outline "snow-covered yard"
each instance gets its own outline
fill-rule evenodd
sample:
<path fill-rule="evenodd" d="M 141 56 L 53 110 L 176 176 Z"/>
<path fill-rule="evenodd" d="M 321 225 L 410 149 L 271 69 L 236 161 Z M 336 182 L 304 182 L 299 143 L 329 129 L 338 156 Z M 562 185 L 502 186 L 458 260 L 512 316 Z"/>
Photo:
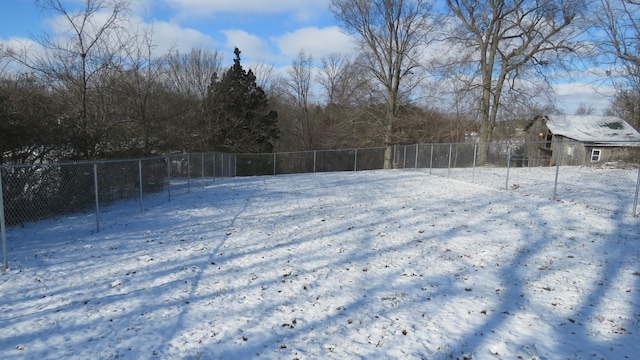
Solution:
<path fill-rule="evenodd" d="M 9 270 L 0 274 L 0 359 L 111 358 L 140 359 L 390 359 L 636 359 L 640 351 L 640 220 L 629 215 L 630 192 L 618 193 L 604 176 L 579 185 L 583 191 L 553 202 L 548 195 L 526 186 L 535 183 L 532 169 L 512 169 L 514 189 L 506 190 L 412 170 L 333 173 L 227 179 L 187 192 L 137 215 L 136 204 L 118 204 L 102 213 L 105 221 L 100 233 L 89 233 L 90 213 L 9 230 Z M 589 195 L 607 198 L 605 207 L 589 206 Z"/>

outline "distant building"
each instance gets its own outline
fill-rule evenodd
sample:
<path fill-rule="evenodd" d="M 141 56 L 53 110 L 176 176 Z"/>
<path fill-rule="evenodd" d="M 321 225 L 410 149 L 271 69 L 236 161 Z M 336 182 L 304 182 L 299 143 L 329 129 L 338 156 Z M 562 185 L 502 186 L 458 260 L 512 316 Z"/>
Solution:
<path fill-rule="evenodd" d="M 521 156 L 527 160 L 529 166 L 555 166 L 560 158 L 560 165 L 574 165 L 593 164 L 610 161 L 627 160 L 640 154 L 640 133 L 636 130 L 623 119 L 611 116 L 577 115 L 547 115 L 534 117 L 524 129 L 528 143 L 521 151 Z"/>

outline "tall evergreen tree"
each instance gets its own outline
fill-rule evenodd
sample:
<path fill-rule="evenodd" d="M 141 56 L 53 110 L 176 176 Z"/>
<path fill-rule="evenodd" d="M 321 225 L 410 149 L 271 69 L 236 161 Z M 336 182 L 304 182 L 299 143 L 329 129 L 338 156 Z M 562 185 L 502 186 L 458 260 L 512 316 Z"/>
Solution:
<path fill-rule="evenodd" d="M 279 132 L 277 124 L 277 113 L 269 108 L 267 96 L 261 87 L 257 85 L 255 76 L 251 70 L 245 72 L 240 63 L 240 50 L 236 47 L 234 51 L 235 57 L 233 66 L 220 79 L 216 72 L 212 76 L 204 106 L 206 125 L 205 148 L 236 152 L 255 153 L 265 153 L 272 152 L 279 137 Z"/>

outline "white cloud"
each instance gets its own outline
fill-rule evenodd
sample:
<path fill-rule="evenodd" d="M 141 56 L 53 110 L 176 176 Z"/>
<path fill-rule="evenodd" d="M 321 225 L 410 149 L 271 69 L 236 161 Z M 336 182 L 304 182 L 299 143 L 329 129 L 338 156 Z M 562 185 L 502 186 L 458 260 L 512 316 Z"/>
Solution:
<path fill-rule="evenodd" d="M 40 45 L 31 39 L 14 37 L 8 39 L 4 39 L 0 38 L 0 46 L 2 51 L 17 50 L 28 50 L 32 51 L 35 50 L 37 51 L 41 49 Z"/>
<path fill-rule="evenodd" d="M 319 10 L 325 10 L 329 7 L 330 0 L 243 0 L 218 0 L 214 1 L 210 0 L 165 0 L 167 4 L 176 10 L 179 17 L 206 16 L 216 13 L 232 13 L 236 14 L 249 13 L 293 13 L 295 18 L 301 21 L 305 21 Z"/>
<path fill-rule="evenodd" d="M 583 82 L 575 82 L 571 83 L 561 84 L 554 85 L 554 90 L 558 96 L 558 107 L 568 114 L 572 114 L 583 104 L 593 109 L 596 114 L 601 114 L 609 107 L 611 99 L 615 92 L 613 88 L 605 86 L 599 86 L 597 87 L 592 84 Z"/>
<path fill-rule="evenodd" d="M 144 18 L 148 16 L 150 12 L 153 8 L 153 0 L 133 0 L 130 2 L 130 6 L 132 13 L 136 16 L 140 16 Z"/>
<path fill-rule="evenodd" d="M 163 21 L 156 21 L 153 23 L 144 22 L 141 18 L 132 18 L 132 27 L 128 30 L 137 31 L 139 35 L 144 31 L 151 31 L 154 47 L 153 51 L 155 56 L 163 56 L 171 50 L 177 50 L 181 52 L 186 52 L 190 51 L 192 47 L 202 47 L 216 49 L 217 43 L 212 37 L 197 30 L 183 27 L 177 24 Z M 33 40 L 24 38 L 12 38 L 7 40 L 3 39 L 1 41 L 5 50 L 11 48 L 17 51 L 20 50 L 33 55 L 41 55 L 45 52 L 40 45 Z M 54 30 L 53 38 L 64 32 L 65 28 L 63 23 L 58 22 Z"/>
<path fill-rule="evenodd" d="M 226 37 L 226 42 L 225 46 L 229 51 L 233 51 L 234 47 L 238 47 L 242 53 L 241 57 L 246 58 L 255 59 L 259 58 L 264 59 L 271 59 L 275 57 L 270 52 L 268 45 L 264 40 L 243 30 L 230 29 L 221 31 Z"/>
<path fill-rule="evenodd" d="M 154 51 L 156 56 L 165 54 L 170 50 L 178 50 L 182 52 L 190 50 L 193 46 L 212 47 L 217 44 L 211 37 L 197 30 L 190 28 L 171 22 L 158 20 L 151 23 L 145 21 L 143 16 L 133 16 L 127 19 L 122 19 L 127 22 L 120 24 L 128 27 L 128 31 L 141 33 L 144 31 L 151 31 L 155 47 Z M 67 36 L 74 36 L 74 32 L 71 28 L 69 21 L 62 16 L 56 16 L 48 19 L 47 23 L 49 27 L 53 32 L 56 37 L 64 34 Z M 87 27 L 88 32 L 99 30 L 102 28 L 111 14 L 106 11 L 94 14 L 90 20 L 92 26 Z M 138 5 L 139 7 L 133 10 L 143 15 L 142 5 Z M 81 16 L 73 21 L 77 23 L 83 20 Z"/>
<path fill-rule="evenodd" d="M 11 53 L 11 56 L 23 57 L 20 55 L 26 55 L 28 61 L 44 55 L 45 51 L 38 43 L 30 39 L 14 37 L 7 39 L 0 38 L 0 74 L 4 75 L 7 72 L 18 72 L 26 70 L 19 62 L 12 61 L 4 57 L 5 53 Z"/>
<path fill-rule="evenodd" d="M 333 53 L 353 53 L 355 45 L 352 38 L 343 32 L 336 26 L 322 28 L 310 27 L 299 29 L 293 32 L 289 32 L 280 37 L 274 39 L 283 55 L 292 58 L 296 56 L 301 49 L 307 53 L 312 55 L 316 60 L 323 56 Z"/>
<path fill-rule="evenodd" d="M 317 60 L 322 56 L 337 52 L 344 53 L 354 52 L 352 38 L 342 33 L 338 27 L 319 28 L 309 27 L 286 33 L 279 37 L 273 37 L 268 40 L 240 29 L 231 29 L 223 30 L 222 33 L 226 36 L 225 51 L 232 51 L 234 47 L 238 47 L 242 52 L 243 59 L 247 59 L 251 61 L 270 62 L 278 66 L 289 65 L 301 49 L 312 56 Z"/>
<path fill-rule="evenodd" d="M 151 27 L 152 25 L 154 43 L 157 47 L 157 50 L 159 54 L 165 53 L 170 49 L 175 49 L 181 52 L 186 52 L 190 50 L 194 47 L 215 48 L 217 43 L 208 35 L 196 30 L 182 27 L 177 24 L 161 21 L 157 21 L 152 24 L 145 24 L 145 26 Z"/>

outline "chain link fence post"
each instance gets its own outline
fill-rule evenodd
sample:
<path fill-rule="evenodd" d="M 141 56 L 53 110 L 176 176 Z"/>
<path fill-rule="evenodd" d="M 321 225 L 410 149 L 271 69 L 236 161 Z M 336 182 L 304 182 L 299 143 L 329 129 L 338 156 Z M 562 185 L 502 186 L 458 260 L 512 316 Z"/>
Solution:
<path fill-rule="evenodd" d="M 142 160 L 138 160 L 139 190 L 139 197 L 140 213 L 143 213 L 143 184 L 142 165 Z"/>
<path fill-rule="evenodd" d="M 638 177 L 637 175 L 635 194 L 634 199 L 633 212 L 633 216 L 637 218 L 639 214 L 638 213 L 637 209 L 638 203 L 638 199 L 640 188 L 640 168 L 639 166 L 638 173 Z"/>
<path fill-rule="evenodd" d="M 215 182 L 218 175 L 218 173 L 216 167 L 216 152 L 213 152 L 212 155 L 212 165 L 213 169 L 212 171 L 213 177 L 213 181 Z"/>
<path fill-rule="evenodd" d="M 204 153 L 201 153 L 201 188 L 204 189 L 205 187 L 205 163 L 204 159 L 205 155 Z"/>
<path fill-rule="evenodd" d="M 406 168 L 407 149 L 407 145 L 403 145 L 404 150 L 403 151 L 403 165 L 402 167 L 403 169 Z"/>
<path fill-rule="evenodd" d="M 221 178 L 223 178 L 223 180 L 225 176 L 224 173 L 224 167 L 225 169 L 224 162 L 225 160 L 224 155 L 226 154 L 222 153 L 221 156 Z"/>
<path fill-rule="evenodd" d="M 558 154 L 556 158 L 556 168 L 554 184 L 553 195 L 553 200 L 557 200 L 557 188 L 558 182 L 559 170 L 562 159 L 563 145 L 563 141 L 561 140 L 560 139 L 559 144 Z"/>
<path fill-rule="evenodd" d="M 93 164 L 94 187 L 95 202 L 96 224 L 96 232 L 100 233 L 100 220 L 99 199 L 98 177 L 98 174 L 97 163 Z"/>
<path fill-rule="evenodd" d="M 448 161 L 447 176 L 450 177 L 451 177 L 451 168 L 452 158 L 453 144 L 451 143 L 450 142 L 449 147 Z"/>
<path fill-rule="evenodd" d="M 8 260 L 6 238 L 6 225 L 4 211 L 4 200 L 2 178 L 2 174 L 3 166 L 0 165 L 0 230 L 2 241 L 2 255 L 3 253 L 2 262 L 2 267 L 0 270 L 5 271 L 8 267 Z"/>
<path fill-rule="evenodd" d="M 191 191 L 191 155 L 189 152 L 187 155 L 187 192 L 190 193 Z"/>
<path fill-rule="evenodd" d="M 354 169 L 352 170 L 357 171 L 358 155 L 358 149 L 355 149 L 354 160 Z"/>
<path fill-rule="evenodd" d="M 430 155 L 429 172 L 430 176 L 432 174 L 433 162 L 434 146 L 435 145 L 431 144 Z"/>
<path fill-rule="evenodd" d="M 508 190 L 509 178 L 510 169 L 511 157 L 511 146 L 510 144 L 507 148 L 507 166 L 506 179 L 505 190 Z"/>
<path fill-rule="evenodd" d="M 472 169 L 472 183 L 475 183 L 475 174 L 476 168 L 477 154 L 477 150 L 478 144 L 474 142 L 473 162 Z"/>
<path fill-rule="evenodd" d="M 167 190 L 168 200 L 170 203 L 171 199 L 171 174 L 172 162 L 170 157 L 168 156 L 166 157 L 167 167 Z"/>

